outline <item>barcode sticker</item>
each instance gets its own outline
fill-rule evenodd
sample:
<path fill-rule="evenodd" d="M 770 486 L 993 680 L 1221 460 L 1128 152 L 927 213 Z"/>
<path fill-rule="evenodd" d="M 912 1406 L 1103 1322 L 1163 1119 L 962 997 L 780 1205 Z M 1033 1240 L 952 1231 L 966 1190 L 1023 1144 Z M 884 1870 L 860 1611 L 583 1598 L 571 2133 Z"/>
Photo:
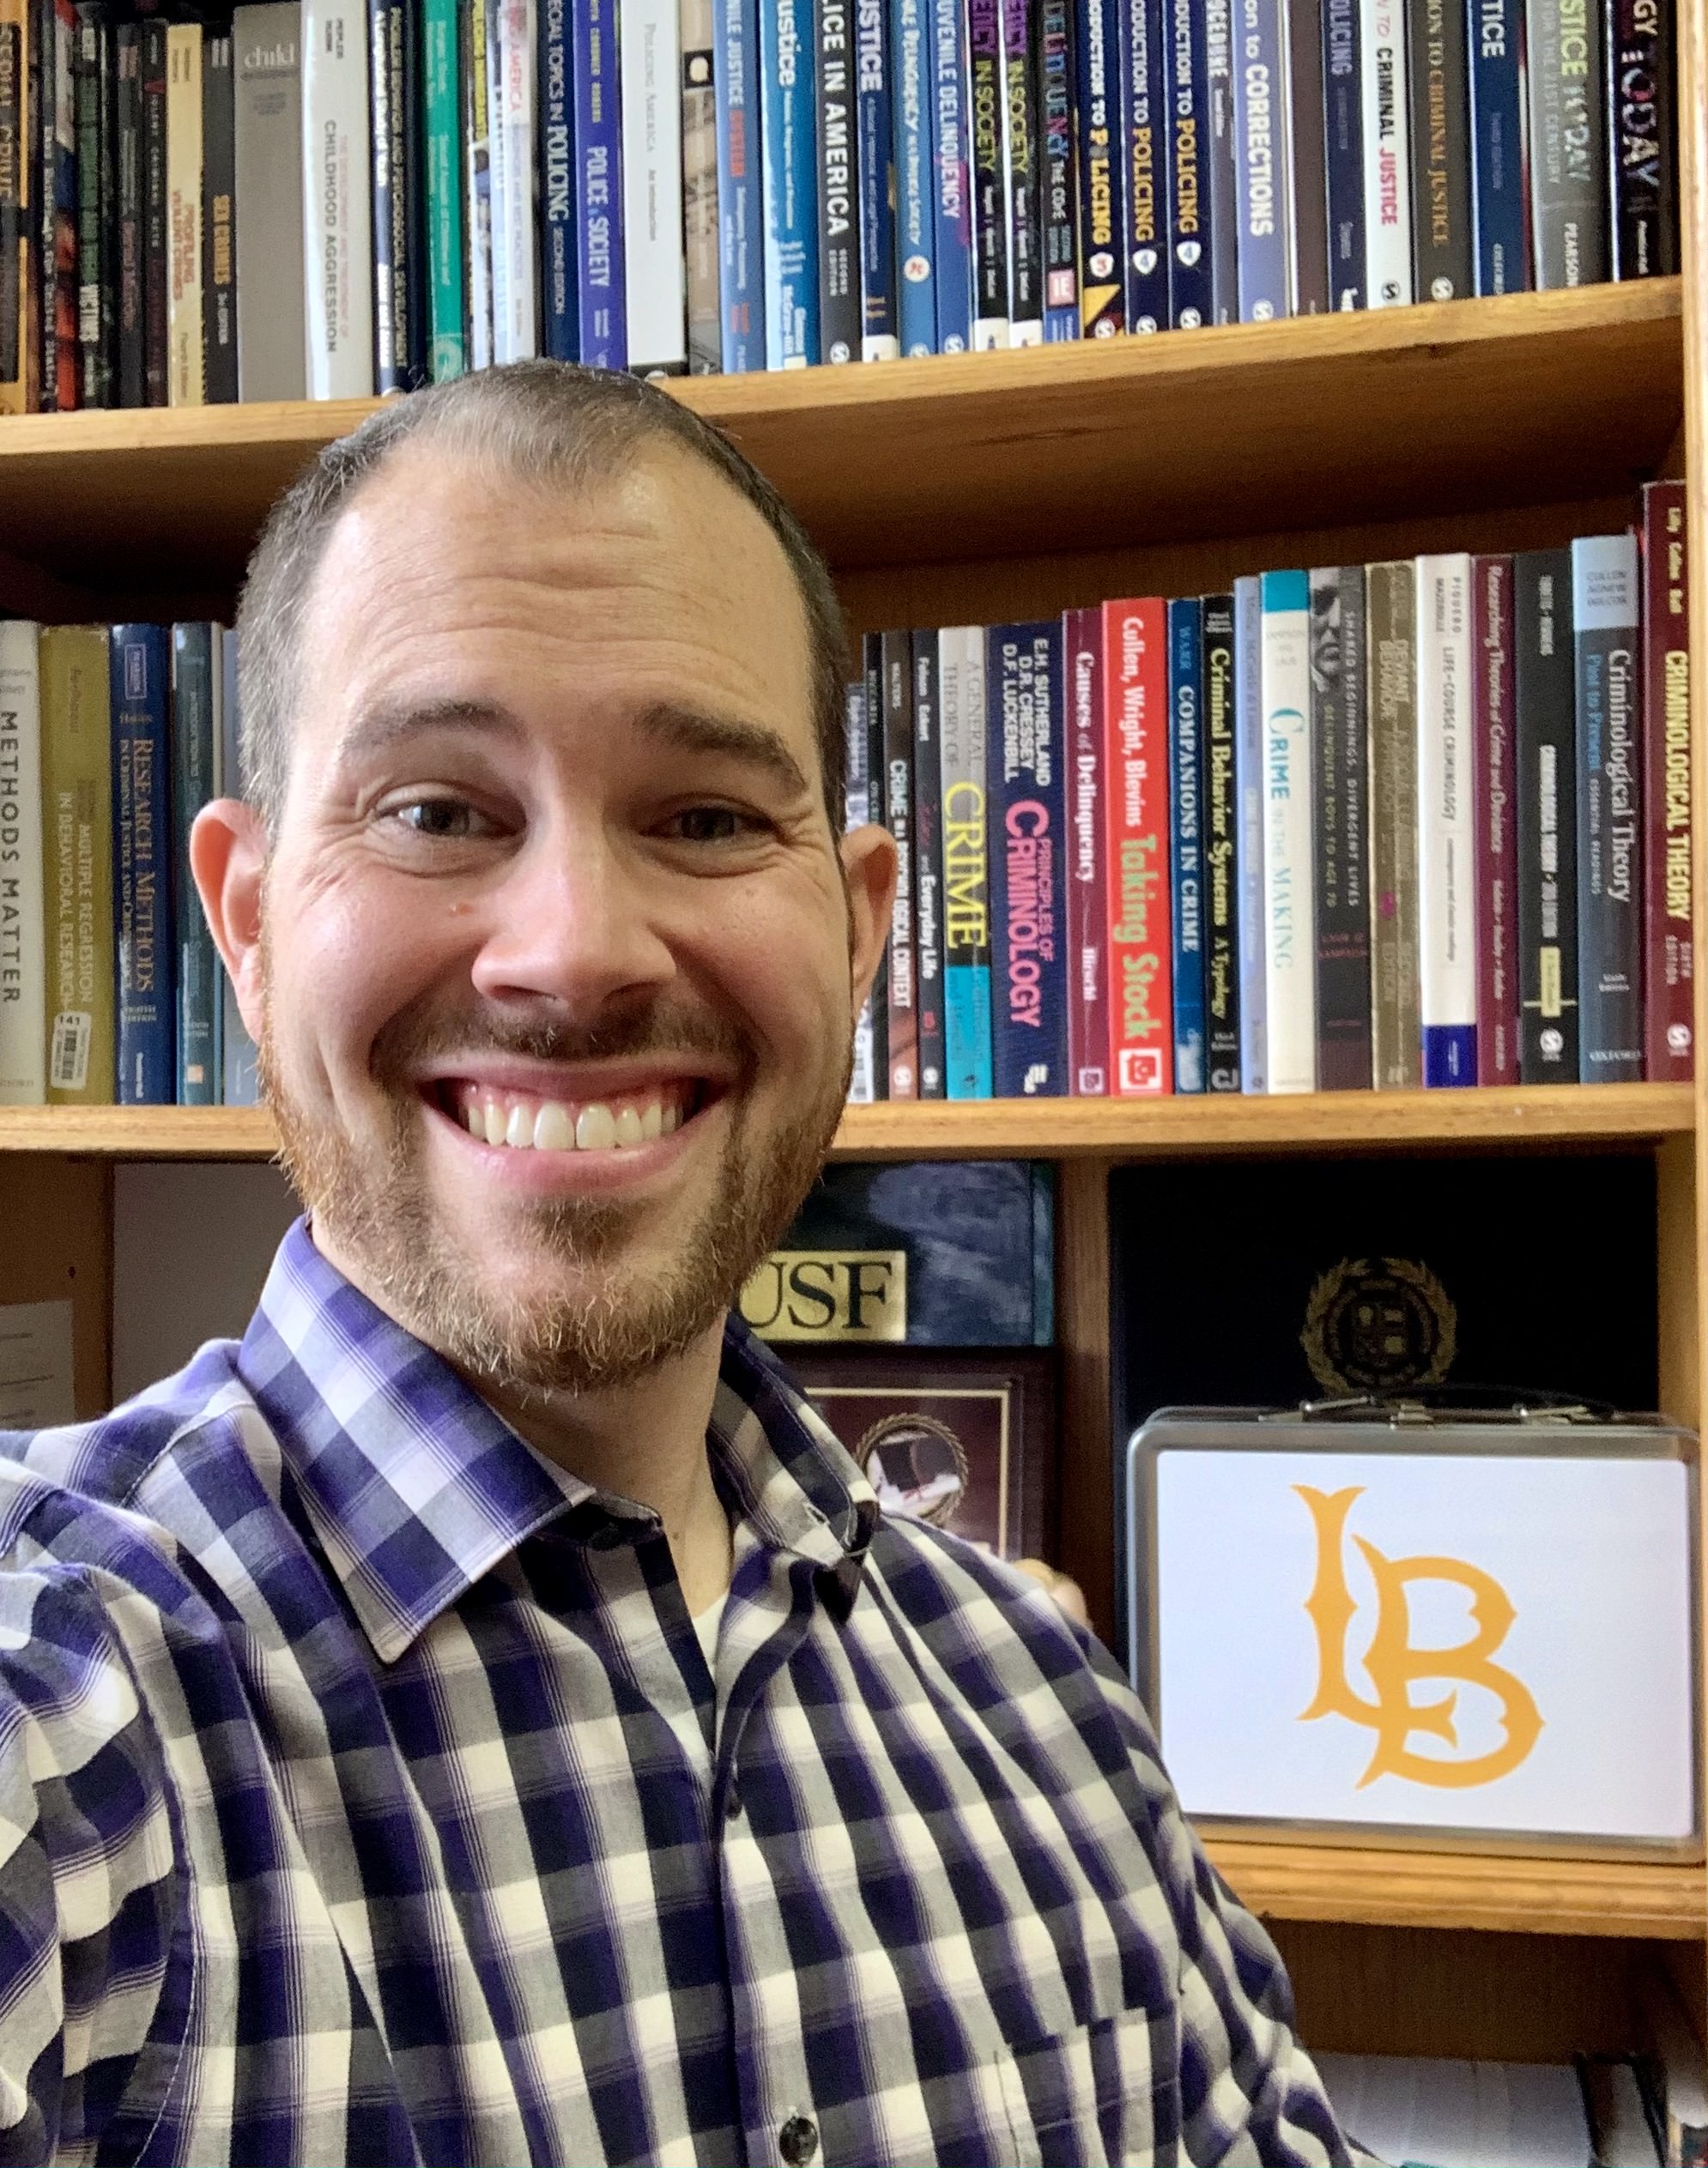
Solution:
<path fill-rule="evenodd" d="M 50 1084 L 52 1088 L 70 1091 L 82 1091 L 87 1087 L 94 1021 L 90 1012 L 60 1012 L 54 1017 L 50 1063 Z"/>

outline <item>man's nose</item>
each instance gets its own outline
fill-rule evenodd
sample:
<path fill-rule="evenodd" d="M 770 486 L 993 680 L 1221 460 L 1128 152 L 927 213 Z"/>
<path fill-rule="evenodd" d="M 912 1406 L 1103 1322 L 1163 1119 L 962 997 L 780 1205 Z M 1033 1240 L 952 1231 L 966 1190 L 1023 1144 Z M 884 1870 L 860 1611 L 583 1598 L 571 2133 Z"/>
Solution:
<path fill-rule="evenodd" d="M 499 882 L 476 905 L 486 924 L 471 974 L 477 990 L 494 1000 L 544 997 L 560 1002 L 574 1014 L 588 1014 L 631 989 L 658 990 L 675 975 L 675 958 L 663 929 L 658 887 L 603 829 L 589 825 L 571 835 L 543 833 L 530 840 Z"/>

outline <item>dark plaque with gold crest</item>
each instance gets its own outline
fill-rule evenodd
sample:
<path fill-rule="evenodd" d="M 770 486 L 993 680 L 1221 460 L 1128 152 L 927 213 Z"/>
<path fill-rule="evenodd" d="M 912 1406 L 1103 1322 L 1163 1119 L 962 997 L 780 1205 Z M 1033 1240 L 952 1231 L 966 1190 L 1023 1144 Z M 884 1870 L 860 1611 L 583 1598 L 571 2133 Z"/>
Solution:
<path fill-rule="evenodd" d="M 887 1510 L 912 1514 L 1006 1557 L 1048 1555 L 1055 1486 L 1053 1353 L 1009 1348 L 966 1350 L 793 1347 L 783 1352 L 790 1372 L 876 1488 Z"/>

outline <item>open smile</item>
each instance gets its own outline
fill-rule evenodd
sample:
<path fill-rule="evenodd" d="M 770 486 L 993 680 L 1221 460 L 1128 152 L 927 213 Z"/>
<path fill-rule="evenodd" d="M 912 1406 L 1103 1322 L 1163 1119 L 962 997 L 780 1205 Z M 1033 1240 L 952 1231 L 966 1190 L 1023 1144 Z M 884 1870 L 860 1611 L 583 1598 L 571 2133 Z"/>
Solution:
<path fill-rule="evenodd" d="M 719 1094 L 708 1079 L 678 1077 L 592 1095 L 570 1097 L 464 1077 L 439 1079 L 428 1089 L 429 1102 L 479 1142 L 494 1149 L 559 1154 L 631 1153 L 675 1134 Z"/>

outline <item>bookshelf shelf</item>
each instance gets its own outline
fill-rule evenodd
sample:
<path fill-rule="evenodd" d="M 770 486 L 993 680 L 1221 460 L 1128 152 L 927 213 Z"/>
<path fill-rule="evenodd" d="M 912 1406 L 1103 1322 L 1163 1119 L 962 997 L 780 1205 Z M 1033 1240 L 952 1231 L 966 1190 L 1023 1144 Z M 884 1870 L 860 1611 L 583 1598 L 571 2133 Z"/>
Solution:
<path fill-rule="evenodd" d="M 1693 1094 L 1682 1085 L 1493 1088 L 1454 1093 L 1318 1094 L 1289 1099 L 1199 1097 L 1138 1104 L 1085 1099 L 883 1105 L 849 1109 L 835 1143 L 836 1155 L 848 1159 L 1004 1157 L 1120 1159 L 1275 1153 L 1526 1148 L 1557 1144 L 1648 1144 L 1692 1132 Z M 0 1149 L 112 1159 L 254 1160 L 271 1157 L 277 1140 L 270 1116 L 257 1109 L 138 1107 L 0 1108 Z"/>
<path fill-rule="evenodd" d="M 1708 1932 L 1708 1880 L 1700 1864 L 1487 1856 L 1458 1853 L 1330 1847 L 1241 1839 L 1208 1841 L 1208 1854 L 1249 1908 L 1269 1918 L 1376 1925 L 1701 1941 Z"/>
<path fill-rule="evenodd" d="M 1682 421 L 1681 284 L 1676 278 L 893 364 L 677 380 L 675 395 L 725 427 L 780 487 L 839 568 L 1012 556 L 1018 530 L 1030 553 L 1257 533 L 1389 517 L 1396 500 L 1414 517 L 1620 494 L 1663 457 Z M 357 424 L 376 401 L 19 415 L 0 425 L 0 533 L 11 559 L 69 585 L 232 587 L 266 506 L 314 451 Z M 20 606 L 55 615 L 78 604 L 50 588 Z"/>

